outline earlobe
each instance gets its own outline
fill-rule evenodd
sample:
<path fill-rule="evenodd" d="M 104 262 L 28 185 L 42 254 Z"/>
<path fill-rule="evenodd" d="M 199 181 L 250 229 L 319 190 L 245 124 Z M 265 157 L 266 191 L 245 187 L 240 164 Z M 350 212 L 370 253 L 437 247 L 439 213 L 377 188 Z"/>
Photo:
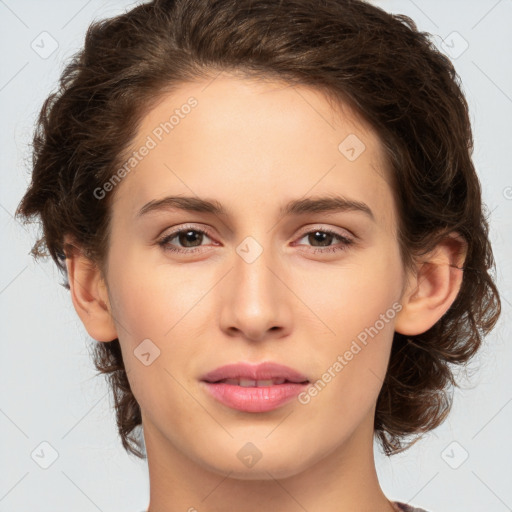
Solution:
<path fill-rule="evenodd" d="M 98 267 L 80 251 L 76 244 L 68 244 L 66 252 L 66 264 L 71 296 L 74 307 L 89 335 L 97 341 L 111 341 L 117 338 L 117 334 L 112 316 L 105 282 Z"/>
<path fill-rule="evenodd" d="M 431 253 L 422 259 L 422 263 L 418 265 L 415 276 L 410 278 L 409 284 L 401 299 L 402 309 L 396 317 L 395 326 L 395 331 L 405 335 L 417 335 L 425 332 L 433 326 L 448 310 L 455 300 L 462 284 L 463 274 L 463 265 L 466 257 L 467 245 L 464 239 L 456 233 L 451 233 L 437 245 Z"/>

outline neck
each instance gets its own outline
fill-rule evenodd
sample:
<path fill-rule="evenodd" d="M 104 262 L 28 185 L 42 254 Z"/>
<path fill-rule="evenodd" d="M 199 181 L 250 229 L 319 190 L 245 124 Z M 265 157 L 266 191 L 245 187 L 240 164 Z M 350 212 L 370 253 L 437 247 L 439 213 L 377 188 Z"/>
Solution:
<path fill-rule="evenodd" d="M 233 469 L 221 472 L 199 460 L 194 460 L 181 451 L 179 446 L 163 436 L 153 424 L 143 417 L 144 433 L 148 462 L 150 482 L 150 501 L 148 512 L 225 512 L 228 502 L 230 510 L 242 510 L 246 512 L 260 512 L 264 510 L 278 510 L 282 512 L 296 512 L 300 510 L 330 512 L 350 512 L 368 510 L 375 512 L 395 512 L 395 508 L 381 490 L 375 468 L 373 448 L 373 416 L 369 416 L 356 432 L 339 447 L 330 453 L 320 454 L 317 461 L 290 475 L 282 476 L 276 471 L 266 470 L 263 457 L 250 471 L 241 474 L 237 458 L 233 459 Z M 259 473 L 254 473 L 259 464 Z"/>

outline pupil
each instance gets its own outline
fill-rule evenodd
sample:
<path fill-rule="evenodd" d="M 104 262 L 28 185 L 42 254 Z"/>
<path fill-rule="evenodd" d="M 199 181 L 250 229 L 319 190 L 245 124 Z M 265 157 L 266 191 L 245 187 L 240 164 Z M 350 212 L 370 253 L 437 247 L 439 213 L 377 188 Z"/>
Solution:
<path fill-rule="evenodd" d="M 314 241 L 317 242 L 319 237 L 322 240 L 319 240 L 321 244 L 321 242 L 325 242 L 326 237 L 328 238 L 333 236 L 328 233 L 324 233 L 319 231 L 316 231 L 314 234 L 310 235 L 310 242 L 311 240 L 311 236 L 312 236 Z M 314 243 L 311 245 L 315 245 Z"/>
<path fill-rule="evenodd" d="M 180 243 L 185 246 L 189 246 L 188 243 L 190 242 L 192 243 L 197 240 L 199 234 L 196 232 L 192 230 L 188 231 L 181 234 L 180 239 Z"/>

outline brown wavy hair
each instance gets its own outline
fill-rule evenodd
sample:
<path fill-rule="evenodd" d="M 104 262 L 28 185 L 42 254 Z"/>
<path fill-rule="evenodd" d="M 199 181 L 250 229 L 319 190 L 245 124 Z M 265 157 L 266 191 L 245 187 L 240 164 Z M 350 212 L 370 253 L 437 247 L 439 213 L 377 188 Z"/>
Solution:
<path fill-rule="evenodd" d="M 419 32 L 413 20 L 403 15 L 394 15 L 360 0 L 169 0 L 144 3 L 117 17 L 93 22 L 88 29 L 83 48 L 72 57 L 60 77 L 59 88 L 44 101 L 33 137 L 32 180 L 15 214 L 27 222 L 38 216 L 43 232 L 31 251 L 37 257 L 49 254 L 63 273 L 67 289 L 65 234 L 70 234 L 101 270 L 108 248 L 110 214 L 114 192 L 99 201 L 93 191 L 108 181 L 123 161 L 143 117 L 160 96 L 189 81 L 213 77 L 223 72 L 314 87 L 335 103 L 349 105 L 375 130 L 384 145 L 398 211 L 398 240 L 404 267 L 409 268 L 449 233 L 458 232 L 468 244 L 461 288 L 451 307 L 435 325 L 423 334 L 408 337 L 395 332 L 388 371 L 376 405 L 375 432 L 387 456 L 403 450 L 443 422 L 451 407 L 450 385 L 456 385 L 453 365 L 464 365 L 480 347 L 483 337 L 495 326 L 501 311 L 500 298 L 492 276 L 495 266 L 488 234 L 488 220 L 481 196 L 481 188 L 472 160 L 473 141 L 467 105 L 458 75 L 449 59 L 437 50 L 428 33 Z M 141 424 L 141 410 L 131 391 L 118 339 L 94 344 L 94 365 L 109 379 L 114 399 L 118 429 L 125 449 L 143 459 L 142 442 L 134 433 Z"/>

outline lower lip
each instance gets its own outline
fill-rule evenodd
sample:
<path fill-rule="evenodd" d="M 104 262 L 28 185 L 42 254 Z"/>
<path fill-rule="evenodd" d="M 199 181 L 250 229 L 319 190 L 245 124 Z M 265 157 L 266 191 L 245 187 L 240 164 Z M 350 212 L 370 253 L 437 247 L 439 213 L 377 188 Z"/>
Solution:
<path fill-rule="evenodd" d="M 245 387 L 224 383 L 211 383 L 202 381 L 205 385 L 207 390 L 216 400 L 231 408 L 246 412 L 264 412 L 276 409 L 281 406 L 290 401 L 306 388 L 309 384 L 291 383 L 285 383 L 271 386 L 253 387 Z"/>

